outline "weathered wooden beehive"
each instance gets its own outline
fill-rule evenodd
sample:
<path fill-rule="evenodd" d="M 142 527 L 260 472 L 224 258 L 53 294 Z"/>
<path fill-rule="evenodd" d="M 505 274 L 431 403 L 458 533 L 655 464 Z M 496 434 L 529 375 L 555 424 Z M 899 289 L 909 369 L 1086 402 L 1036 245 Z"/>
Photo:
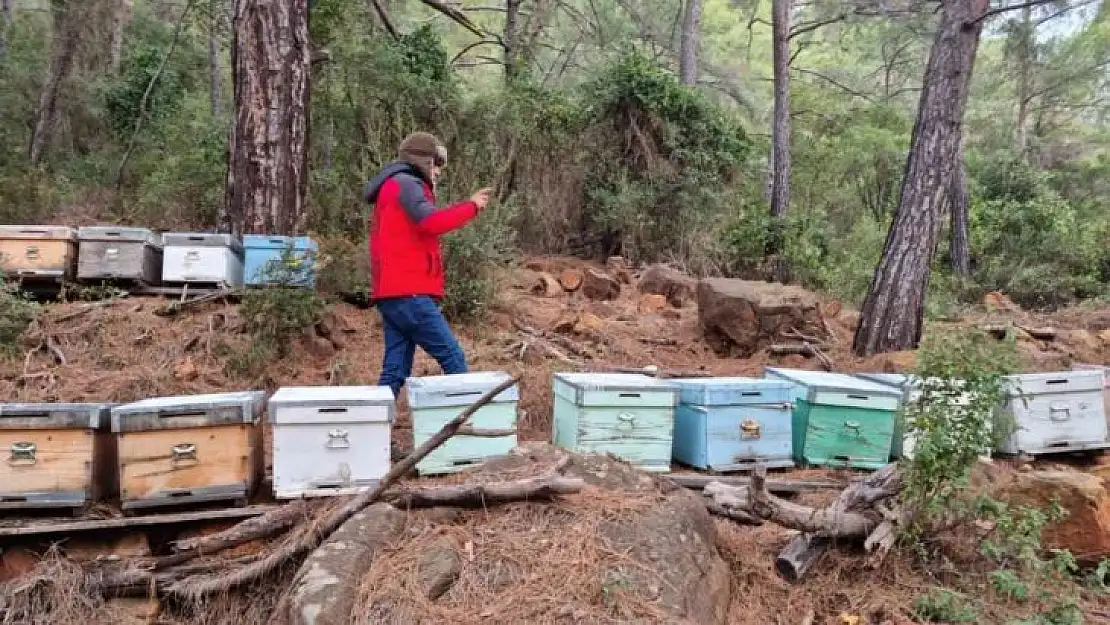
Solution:
<path fill-rule="evenodd" d="M 554 406 L 553 444 L 580 453 L 610 453 L 645 471 L 669 472 L 672 452 L 675 414 L 679 388 L 672 383 L 643 375 L 632 374 L 556 373 L 553 380 Z"/>
<path fill-rule="evenodd" d="M 1001 411 L 999 425 L 1005 429 L 998 451 L 1009 454 L 1025 453 L 1031 455 L 1110 448 L 1103 398 L 1104 386 L 1102 373 L 1094 370 L 1009 375 L 1005 381 L 1007 399 Z"/>
<path fill-rule="evenodd" d="M 249 391 L 189 396 L 157 397 L 112 408 L 112 429 L 118 444 L 118 469 L 121 500 L 124 510 L 212 501 L 229 500 L 244 506 L 261 476 L 263 454 L 259 422 L 263 407 L 264 392 Z"/>
<path fill-rule="evenodd" d="M 353 494 L 376 485 L 390 468 L 390 439 L 395 403 L 389 387 L 364 386 L 332 386 L 328 387 L 282 387 L 268 401 L 269 420 L 273 427 L 273 485 L 275 496 L 282 499 L 305 497 Z"/>
<path fill-rule="evenodd" d="M 723 472 L 750 469 L 760 466 L 768 468 L 789 467 L 794 465 L 792 450 L 792 385 L 785 381 L 737 377 L 672 380 L 680 387 L 679 404 L 675 416 L 673 458 L 692 467 Z"/>
<path fill-rule="evenodd" d="M 89 502 L 115 495 L 115 445 L 109 427 L 110 404 L 62 404 L 38 403 L 34 404 L 0 404 L 0 452 L 6 456 L 0 466 L 0 509 L 71 508 L 79 511 Z"/>
<path fill-rule="evenodd" d="M 0 270 L 9 276 L 30 280 L 49 280 L 53 281 L 72 280 L 75 276 L 77 264 L 77 235 L 74 229 L 62 226 L 0 226 Z"/>
<path fill-rule="evenodd" d="M 424 476 L 451 473 L 479 464 L 492 457 L 505 455 L 517 445 L 516 427 L 518 414 L 519 386 L 514 384 L 477 411 L 467 423 L 475 429 L 512 431 L 501 436 L 478 436 L 456 435 L 430 454 L 417 465 L 417 471 Z M 506 372 L 473 372 L 461 374 L 409 378 L 406 383 L 408 402 L 412 416 L 414 445 L 419 446 L 484 394 L 510 378 Z"/>
<path fill-rule="evenodd" d="M 82 280 L 120 280 L 131 281 L 147 285 L 156 285 L 160 282 L 163 257 L 161 236 L 146 228 L 99 227 L 81 227 L 77 232 L 79 247 L 77 277 Z"/>
<path fill-rule="evenodd" d="M 185 283 L 211 285 L 226 288 L 242 287 L 243 281 L 244 251 L 240 237 L 229 234 L 197 233 L 163 233 L 163 259 L 162 278 L 165 283 L 181 284 Z"/>
<path fill-rule="evenodd" d="M 903 393 L 898 389 L 842 374 L 766 367 L 765 378 L 789 381 L 793 386 L 794 403 L 792 430 L 795 461 L 801 464 L 868 469 L 878 469 L 889 462 L 895 421 Z"/>

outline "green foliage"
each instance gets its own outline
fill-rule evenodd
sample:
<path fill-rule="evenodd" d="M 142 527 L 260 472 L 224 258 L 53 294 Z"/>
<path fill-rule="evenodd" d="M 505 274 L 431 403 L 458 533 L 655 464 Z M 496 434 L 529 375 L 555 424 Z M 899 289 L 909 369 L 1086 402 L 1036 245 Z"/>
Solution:
<path fill-rule="evenodd" d="M 443 310 L 446 317 L 457 320 L 473 320 L 481 315 L 493 299 L 496 286 L 492 269 L 507 260 L 514 243 L 512 230 L 508 225 L 512 217 L 511 207 L 491 207 L 469 228 L 449 235 L 444 241 L 444 254 L 445 272 L 448 278 Z"/>
<path fill-rule="evenodd" d="M 166 51 L 150 46 L 137 49 L 132 48 L 122 68 L 122 74 L 117 82 L 105 91 L 105 108 L 111 128 L 122 141 L 129 140 L 139 117 L 143 96 L 157 74 L 158 78 L 151 91 L 146 103 L 145 123 L 155 127 L 175 113 L 179 108 L 185 85 L 181 69 L 168 64 L 159 76 L 158 71 Z"/>
<path fill-rule="evenodd" d="M 926 622 L 945 623 L 972 623 L 980 621 L 979 613 L 970 600 L 962 594 L 946 589 L 934 589 L 917 600 L 914 610 L 916 618 Z"/>
<path fill-rule="evenodd" d="M 1078 606 L 1075 598 L 1067 598 L 1052 605 L 1045 611 L 1030 618 L 1015 621 L 1010 625 L 1081 625 L 1085 622 L 1083 610 Z"/>
<path fill-rule="evenodd" d="M 0 282 L 0 354 L 9 357 L 17 355 L 20 351 L 20 339 L 28 327 L 39 315 L 41 311 L 40 306 L 26 298 L 15 284 L 6 282 Z"/>

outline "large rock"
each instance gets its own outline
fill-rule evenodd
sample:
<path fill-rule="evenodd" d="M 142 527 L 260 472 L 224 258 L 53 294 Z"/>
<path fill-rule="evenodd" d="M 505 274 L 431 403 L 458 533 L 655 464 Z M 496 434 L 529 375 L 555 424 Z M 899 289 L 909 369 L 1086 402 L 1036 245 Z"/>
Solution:
<path fill-rule="evenodd" d="M 606 273 L 589 267 L 584 273 L 581 291 L 587 298 L 595 300 L 613 300 L 619 297 L 621 290 L 621 285 L 619 281 Z"/>
<path fill-rule="evenodd" d="M 1110 555 L 1110 496 L 1101 478 L 1097 475 L 1075 471 L 1034 471 L 1015 475 L 1011 482 L 1001 487 L 998 498 L 1011 503 L 1035 507 L 1047 510 L 1055 499 L 1068 513 L 1066 518 L 1045 527 L 1042 534 L 1042 546 L 1047 549 L 1068 549 L 1081 563 L 1093 564 Z"/>
<path fill-rule="evenodd" d="M 793 329 L 809 336 L 820 336 L 823 332 L 818 300 L 814 294 L 795 286 L 773 283 L 716 278 L 699 281 L 697 288 L 700 324 L 706 340 L 715 351 L 722 355 L 729 354 L 747 356 L 776 341 L 783 332 Z"/>
<path fill-rule="evenodd" d="M 665 265 L 657 264 L 646 269 L 640 278 L 637 287 L 641 293 L 665 296 L 670 305 L 677 308 L 682 306 L 688 301 L 693 299 L 698 281 L 679 271 Z"/>

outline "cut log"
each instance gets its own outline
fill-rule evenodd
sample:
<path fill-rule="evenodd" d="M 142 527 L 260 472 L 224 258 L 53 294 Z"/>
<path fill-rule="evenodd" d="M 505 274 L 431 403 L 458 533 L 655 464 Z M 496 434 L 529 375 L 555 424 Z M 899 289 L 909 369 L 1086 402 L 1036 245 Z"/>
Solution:
<path fill-rule="evenodd" d="M 803 579 L 808 571 L 830 547 L 831 542 L 828 538 L 804 534 L 799 534 L 780 552 L 776 559 L 775 566 L 776 570 L 782 578 L 791 583 L 795 583 Z"/>
<path fill-rule="evenodd" d="M 410 509 L 440 506 L 461 507 L 479 507 L 517 501 L 541 499 L 550 499 L 556 496 L 580 492 L 585 484 L 582 479 L 563 477 L 559 475 L 545 476 L 514 481 L 482 484 L 464 484 L 455 486 L 408 489 L 395 493 L 388 493 L 382 498 L 398 508 Z"/>
<path fill-rule="evenodd" d="M 518 430 L 512 428 L 506 429 L 499 429 L 477 428 L 467 426 L 463 426 L 456 434 L 462 436 L 462 435 L 483 438 L 496 438 L 516 435 Z"/>
<path fill-rule="evenodd" d="M 291 560 L 299 558 L 318 547 L 323 541 L 354 515 L 376 501 L 399 479 L 410 472 L 423 459 L 457 433 L 476 411 L 491 401 L 498 395 L 520 381 L 521 376 L 518 374 L 498 385 L 453 419 L 406 457 L 391 468 L 375 488 L 360 494 L 322 520 L 312 531 L 304 532 L 297 538 L 286 542 L 260 560 L 230 573 L 212 577 L 191 579 L 173 584 L 166 590 L 169 594 L 188 600 L 195 600 L 255 581 L 276 570 Z"/>
<path fill-rule="evenodd" d="M 770 493 L 791 494 L 828 490 L 843 489 L 850 484 L 841 481 L 820 479 L 766 479 L 765 484 Z M 747 487 L 750 483 L 752 478 L 744 476 L 720 476 L 689 474 L 671 474 L 664 477 L 688 489 L 703 489 L 714 483 L 734 487 Z"/>

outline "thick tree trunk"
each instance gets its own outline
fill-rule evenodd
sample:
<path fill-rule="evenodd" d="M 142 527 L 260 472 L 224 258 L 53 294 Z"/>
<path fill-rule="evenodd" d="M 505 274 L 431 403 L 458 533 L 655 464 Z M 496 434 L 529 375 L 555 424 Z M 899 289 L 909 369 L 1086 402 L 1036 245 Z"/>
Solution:
<path fill-rule="evenodd" d="M 697 84 L 698 72 L 698 52 L 700 40 L 702 0 L 685 0 L 680 46 L 679 65 L 679 76 L 681 84 L 693 87 Z"/>
<path fill-rule="evenodd" d="M 861 321 L 852 347 L 857 355 L 864 355 L 915 348 L 921 339 L 930 268 L 941 229 L 943 213 L 959 159 L 962 122 L 968 96 L 969 86 L 982 27 L 981 17 L 989 6 L 988 0 L 946 0 L 942 5 L 942 16 L 926 68 L 922 91 L 899 201 L 882 255 L 861 310 Z"/>
<path fill-rule="evenodd" d="M 519 70 L 519 52 L 518 45 L 520 8 L 523 0 L 506 0 L 506 12 L 505 25 L 502 39 L 504 53 L 503 62 L 506 82 L 510 82 L 517 77 Z"/>
<path fill-rule="evenodd" d="M 112 30 L 109 45 L 109 56 L 110 70 L 113 75 L 118 74 L 121 68 L 124 31 L 132 12 L 133 0 L 116 0 L 116 5 L 112 17 Z"/>
<path fill-rule="evenodd" d="M 791 166 L 790 143 L 791 126 L 790 113 L 790 78 L 789 74 L 791 14 L 791 0 L 773 0 L 772 14 L 773 26 L 773 58 L 774 104 L 772 134 L 772 180 L 771 215 L 776 218 L 782 218 L 787 212 L 790 200 L 790 180 Z"/>
<path fill-rule="evenodd" d="M 81 5 L 74 0 L 70 2 L 58 1 L 52 3 L 52 9 L 54 29 L 51 46 L 51 63 L 48 75 L 41 88 L 28 151 L 29 159 L 32 165 L 37 165 L 41 162 L 52 135 L 59 89 L 71 72 L 78 44 L 81 21 Z"/>
<path fill-rule="evenodd" d="M 222 230 L 236 234 L 249 233 L 291 234 L 302 229 L 307 218 L 307 153 L 309 133 L 310 53 L 307 24 L 307 0 L 235 0 L 233 24 L 232 63 L 235 109 L 230 141 L 226 201 L 220 225 Z"/>
<path fill-rule="evenodd" d="M 1015 148 L 1024 160 L 1028 146 L 1028 127 L 1033 85 L 1033 68 L 1035 49 L 1035 28 L 1032 18 L 1032 6 L 1027 6 L 1022 9 L 1022 16 L 1017 37 L 1016 47 L 1018 68 L 1017 103 L 1014 140 Z"/>
<path fill-rule="evenodd" d="M 955 173 L 950 193 L 950 248 L 949 252 L 951 267 L 956 274 L 967 277 L 970 273 L 969 220 L 969 198 L 966 168 L 963 158 L 963 147 L 961 142 Z"/>
<path fill-rule="evenodd" d="M 219 0 L 213 0 L 210 4 L 210 12 L 208 28 L 208 39 L 207 43 L 208 51 L 210 103 L 211 114 L 215 117 L 220 116 L 222 109 L 222 75 L 218 34 L 219 14 L 218 10 Z"/>

